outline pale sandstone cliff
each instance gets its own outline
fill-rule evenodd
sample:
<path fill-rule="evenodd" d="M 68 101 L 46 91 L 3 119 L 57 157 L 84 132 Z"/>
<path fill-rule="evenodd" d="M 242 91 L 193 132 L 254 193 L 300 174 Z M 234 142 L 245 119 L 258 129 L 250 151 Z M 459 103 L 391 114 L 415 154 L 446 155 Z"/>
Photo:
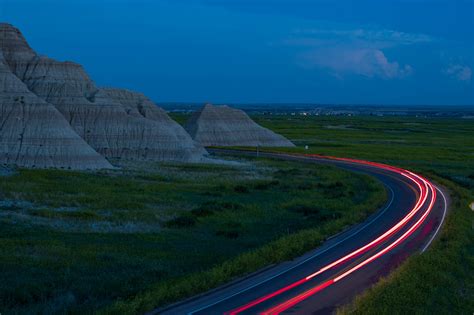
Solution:
<path fill-rule="evenodd" d="M 98 152 L 109 158 L 118 158 L 140 160 L 148 160 L 197 161 L 201 160 L 206 151 L 185 133 L 181 131 L 180 126 L 169 118 L 163 111 L 150 109 L 151 103 L 147 108 L 150 118 L 130 111 L 131 101 L 123 101 L 120 95 L 116 96 L 108 90 L 102 90 L 96 87 L 94 83 L 80 65 L 70 62 L 61 62 L 37 55 L 27 43 L 22 34 L 15 28 L 7 24 L 0 24 L 0 46 L 3 50 L 6 62 L 14 74 L 35 94 L 47 102 L 53 104 L 63 115 L 77 133 Z"/>
<path fill-rule="evenodd" d="M 184 128 L 171 119 L 163 109 L 158 107 L 149 99 L 144 94 L 122 89 L 101 89 L 100 92 L 105 94 L 107 98 L 121 104 L 126 112 L 132 116 L 147 120 L 153 123 L 154 128 L 161 130 L 157 135 L 163 135 L 159 141 L 162 147 L 171 152 L 173 156 L 179 156 L 182 154 L 189 154 L 182 159 L 189 161 L 200 161 L 203 155 L 207 153 L 202 146 L 191 138 Z"/>
<path fill-rule="evenodd" d="M 257 124 L 243 111 L 226 106 L 215 106 L 208 104 L 198 111 L 194 113 L 186 123 L 185 128 L 193 139 L 205 146 L 251 146 L 274 147 L 291 147 L 295 145 L 282 136 L 275 133 Z"/>
<path fill-rule="evenodd" d="M 66 120 L 53 105 L 47 103 L 29 91 L 25 85 L 13 74 L 4 62 L 3 55 L 0 48 L 0 163 L 7 164 L 13 164 L 24 167 L 50 168 L 91 169 L 110 168 L 112 167 L 107 160 L 90 147 L 71 127 Z"/>

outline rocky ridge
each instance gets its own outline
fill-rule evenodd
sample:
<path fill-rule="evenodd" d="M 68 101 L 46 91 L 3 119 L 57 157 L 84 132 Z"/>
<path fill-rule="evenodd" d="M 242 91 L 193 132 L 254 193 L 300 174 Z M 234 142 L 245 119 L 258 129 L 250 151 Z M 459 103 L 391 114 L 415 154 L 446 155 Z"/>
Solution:
<path fill-rule="evenodd" d="M 47 57 L 39 56 L 28 44 L 19 30 L 8 24 L 0 24 L 0 48 L 4 54 L 6 63 L 10 69 L 26 86 L 33 93 L 46 102 L 53 105 L 62 114 L 79 136 L 83 138 L 93 149 L 108 158 L 165 161 L 200 161 L 206 153 L 203 147 L 191 139 L 178 124 L 170 119 L 165 112 L 158 108 L 150 101 L 140 94 L 127 91 L 113 90 L 102 90 L 95 85 L 81 65 L 71 62 L 60 62 Z"/>
<path fill-rule="evenodd" d="M 29 91 L 27 87 L 13 74 L 5 63 L 2 52 L 0 50 L 0 164 L 15 164 L 23 167 L 87 169 L 108 168 L 112 167 L 108 161 L 89 146 L 71 127 L 66 120 L 54 106 L 44 101 Z"/>

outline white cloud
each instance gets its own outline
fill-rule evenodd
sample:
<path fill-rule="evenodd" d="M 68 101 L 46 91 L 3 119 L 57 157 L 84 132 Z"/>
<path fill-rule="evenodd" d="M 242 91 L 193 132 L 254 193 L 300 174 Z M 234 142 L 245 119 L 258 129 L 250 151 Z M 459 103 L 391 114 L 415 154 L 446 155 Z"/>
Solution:
<path fill-rule="evenodd" d="M 472 71 L 470 67 L 468 66 L 457 64 L 452 64 L 442 71 L 445 73 L 445 74 L 460 81 L 470 81 L 472 76 Z"/>
<path fill-rule="evenodd" d="M 283 45 L 300 47 L 304 50 L 298 57 L 298 62 L 301 66 L 309 68 L 321 68 L 330 70 L 330 74 L 340 77 L 351 74 L 363 75 L 370 78 L 397 79 L 404 78 L 414 73 L 411 65 L 401 65 L 396 60 L 389 61 L 384 52 L 387 48 L 420 44 L 435 41 L 432 37 L 422 34 L 413 34 L 384 29 L 378 30 L 358 28 L 360 29 L 310 29 L 296 30 L 287 38 L 283 41 Z"/>
<path fill-rule="evenodd" d="M 300 57 L 301 65 L 305 67 L 315 67 L 327 69 L 334 75 L 339 77 L 346 74 L 356 74 L 371 78 L 376 77 L 387 79 L 403 78 L 412 74 L 413 70 L 410 65 L 400 66 L 398 62 L 394 61 L 389 61 L 385 55 L 381 50 L 369 48 L 362 48 L 339 47 L 335 48 L 325 48 L 317 49 L 304 53 Z"/>

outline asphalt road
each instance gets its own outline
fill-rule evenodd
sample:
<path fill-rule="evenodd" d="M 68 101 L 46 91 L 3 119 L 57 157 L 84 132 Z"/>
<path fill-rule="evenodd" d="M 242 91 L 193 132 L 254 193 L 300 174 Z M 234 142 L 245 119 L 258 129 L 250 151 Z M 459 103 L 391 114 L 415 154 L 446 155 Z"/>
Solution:
<path fill-rule="evenodd" d="M 445 194 L 430 182 L 408 171 L 369 162 L 318 156 L 297 156 L 284 154 L 260 153 L 261 156 L 312 163 L 330 164 L 352 171 L 371 175 L 381 181 L 386 187 L 389 195 L 387 204 L 364 222 L 349 229 L 329 239 L 320 247 L 294 260 L 276 265 L 201 295 L 165 308 L 155 310 L 149 314 L 324 314 L 331 313 L 339 306 L 351 301 L 356 295 L 373 284 L 382 276 L 386 275 L 410 255 L 425 251 L 437 234 L 447 212 L 447 203 Z M 222 154 L 256 155 L 255 153 L 226 150 L 210 150 Z"/>

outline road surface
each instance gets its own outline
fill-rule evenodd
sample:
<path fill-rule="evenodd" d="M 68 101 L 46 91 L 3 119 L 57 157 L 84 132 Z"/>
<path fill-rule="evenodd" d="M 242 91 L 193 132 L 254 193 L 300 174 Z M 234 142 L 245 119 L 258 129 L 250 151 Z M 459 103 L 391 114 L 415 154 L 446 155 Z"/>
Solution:
<path fill-rule="evenodd" d="M 425 251 L 438 233 L 447 211 L 446 195 L 438 188 L 427 180 L 411 172 L 386 165 L 357 160 L 309 155 L 295 155 L 260 152 L 259 156 L 313 163 L 331 164 L 345 169 L 370 175 L 381 181 L 388 190 L 388 203 L 364 222 L 349 229 L 331 238 L 318 248 L 294 260 L 276 265 L 196 297 L 168 307 L 155 310 L 149 314 L 323 314 L 331 313 L 339 306 L 351 301 L 356 295 L 373 284 L 382 276 L 386 275 L 410 255 Z M 211 150 L 216 153 L 227 154 L 256 155 L 251 152 L 228 150 Z"/>

